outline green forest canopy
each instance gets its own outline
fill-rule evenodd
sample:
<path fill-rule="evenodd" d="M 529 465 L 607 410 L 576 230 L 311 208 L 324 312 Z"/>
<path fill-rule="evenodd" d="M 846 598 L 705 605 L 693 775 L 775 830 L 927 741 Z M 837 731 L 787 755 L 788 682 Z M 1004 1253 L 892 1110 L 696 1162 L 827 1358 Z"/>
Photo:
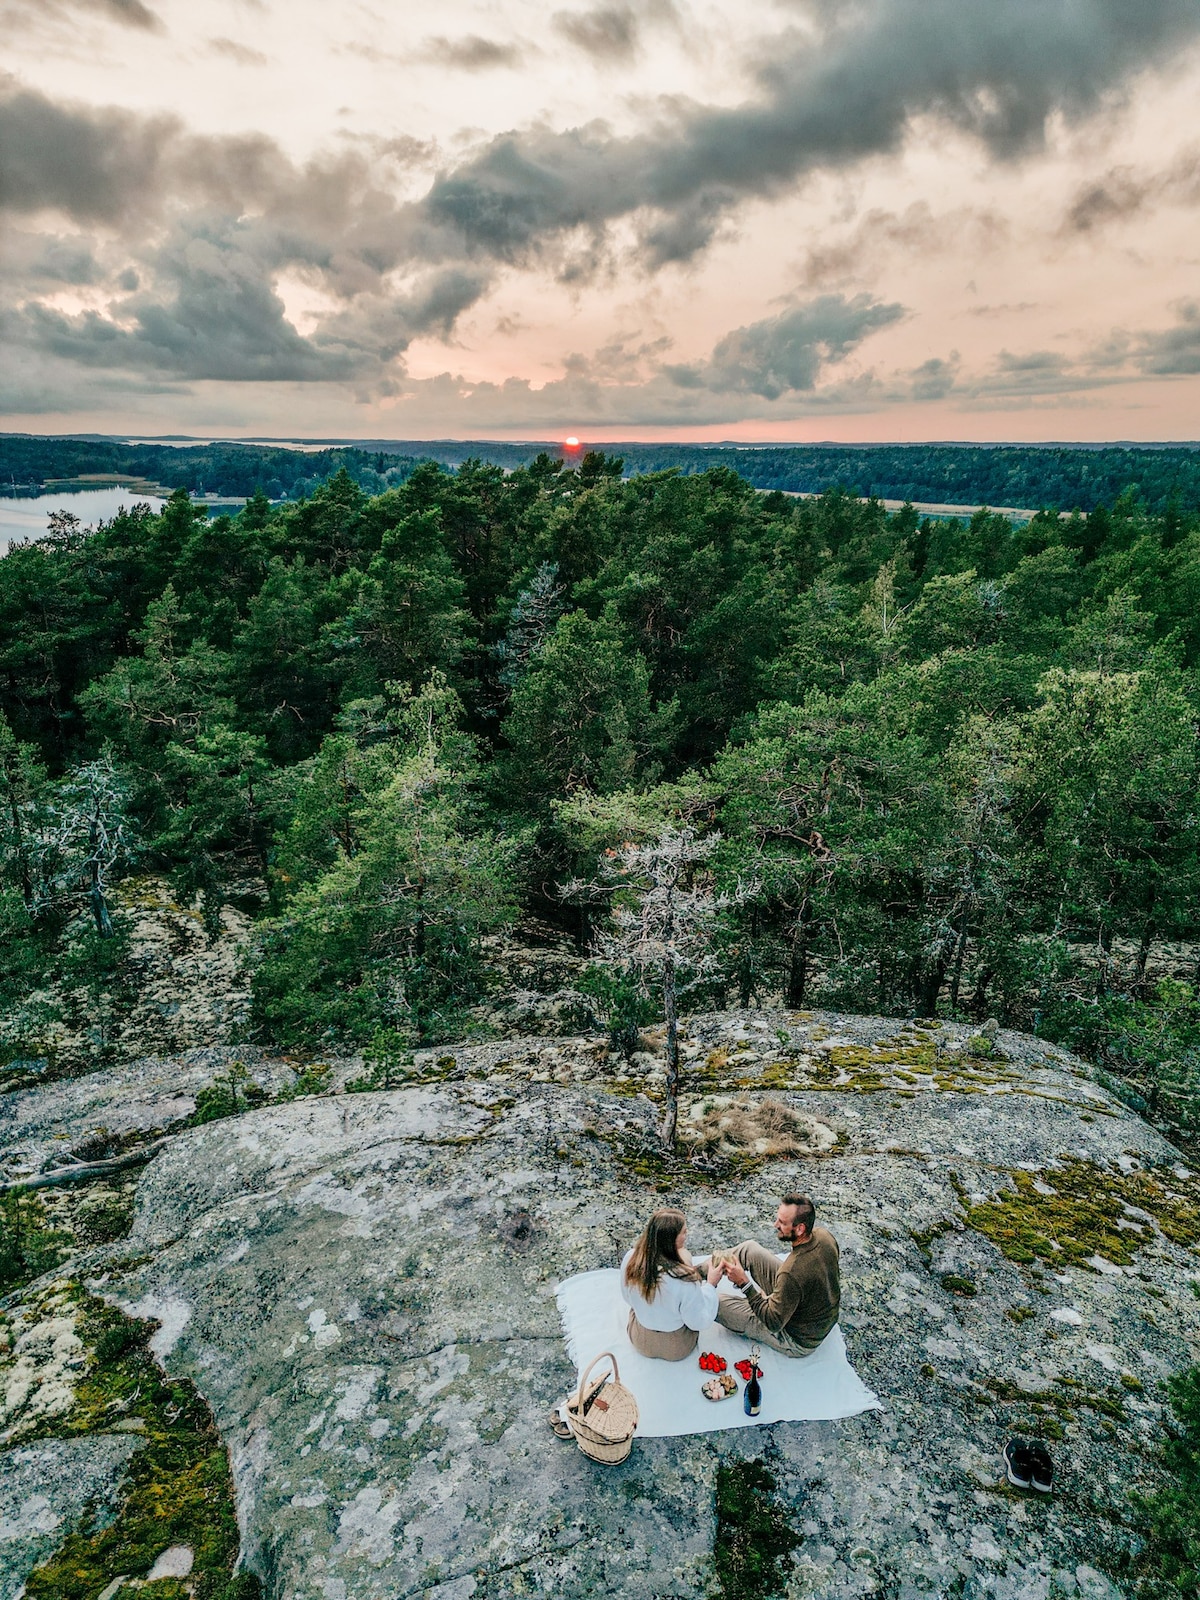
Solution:
<path fill-rule="evenodd" d="M 674 470 L 692 474 L 729 466 L 757 489 L 812 493 L 838 486 L 866 496 L 927 503 L 1089 511 L 1099 504 L 1110 505 L 1133 484 L 1150 511 L 1200 503 L 1200 449 L 1184 446 L 876 445 L 748 446 L 629 443 L 617 447 L 629 475 Z M 529 466 L 540 452 L 561 457 L 561 446 L 533 443 L 380 441 L 348 446 L 321 440 L 305 452 L 282 444 L 168 444 L 92 438 L 58 438 L 0 434 L 0 483 L 31 487 L 90 474 L 121 475 L 223 496 L 246 497 L 261 487 L 271 499 L 302 498 L 342 466 L 370 494 L 402 483 L 420 459 L 453 468 L 472 458 L 510 469 Z"/>
<path fill-rule="evenodd" d="M 28 999 L 65 975 L 119 997 L 122 875 L 162 873 L 213 922 L 229 896 L 256 906 L 255 1024 L 265 1040 L 297 1048 L 362 1043 L 383 1028 L 413 1043 L 450 1036 L 488 985 L 487 936 L 532 909 L 588 939 L 587 916 L 558 892 L 604 851 L 674 820 L 720 834 L 716 876 L 743 891 L 721 922 L 721 973 L 692 1004 L 774 999 L 891 1014 L 997 1018 L 1088 1050 L 1158 1119 L 1194 1129 L 1200 1028 L 1192 971 L 1200 874 L 1200 522 L 1195 497 L 1157 511 L 1130 493 L 1085 517 L 926 519 L 832 490 L 811 501 L 760 493 L 730 468 L 623 476 L 622 461 L 589 453 L 574 471 L 546 454 L 510 472 L 476 459 L 451 472 L 425 462 L 374 496 L 341 470 L 303 501 L 274 507 L 256 493 L 236 515 L 209 516 L 180 489 L 157 514 L 140 506 L 90 531 L 59 518 L 50 536 L 0 558 L 0 1004 L 27 1029 L 13 1049 L 35 1050 L 42 1015 Z M 1182 947 L 1184 968 L 1157 977 L 1152 952 L 1166 940 Z"/>

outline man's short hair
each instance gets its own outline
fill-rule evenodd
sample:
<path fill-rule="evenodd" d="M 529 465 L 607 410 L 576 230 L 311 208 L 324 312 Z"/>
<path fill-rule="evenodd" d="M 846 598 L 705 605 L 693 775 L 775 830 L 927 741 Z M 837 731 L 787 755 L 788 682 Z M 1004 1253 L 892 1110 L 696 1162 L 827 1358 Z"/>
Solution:
<path fill-rule="evenodd" d="M 806 1231 L 811 1232 L 815 1222 L 816 1212 L 816 1207 L 811 1197 L 805 1193 L 799 1192 L 784 1194 L 781 1205 L 796 1208 L 795 1224 L 803 1227 Z"/>

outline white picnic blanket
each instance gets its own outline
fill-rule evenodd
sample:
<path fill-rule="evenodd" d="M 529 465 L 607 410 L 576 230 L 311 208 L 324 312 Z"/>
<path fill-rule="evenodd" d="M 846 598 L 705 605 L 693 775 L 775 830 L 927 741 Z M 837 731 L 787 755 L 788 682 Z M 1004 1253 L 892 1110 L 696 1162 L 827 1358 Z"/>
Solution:
<path fill-rule="evenodd" d="M 736 1378 L 735 1363 L 749 1356 L 750 1343 L 716 1322 L 700 1333 L 696 1351 L 680 1363 L 644 1358 L 632 1347 L 625 1330 L 629 1310 L 620 1297 L 618 1268 L 579 1274 L 559 1284 L 557 1299 L 569 1354 L 580 1376 L 593 1357 L 610 1349 L 616 1357 L 622 1382 L 636 1395 L 639 1408 L 638 1434 L 646 1438 L 686 1435 L 793 1420 L 831 1420 L 882 1407 L 878 1397 L 863 1384 L 849 1364 L 841 1328 L 836 1326 L 811 1356 L 791 1359 L 765 1347 L 760 1352 L 763 1404 L 757 1418 L 744 1414 L 741 1380 L 736 1393 L 722 1402 L 707 1401 L 700 1389 L 709 1376 L 697 1365 L 700 1352 L 712 1351 L 724 1357 Z M 727 1282 L 721 1292 L 733 1292 Z"/>

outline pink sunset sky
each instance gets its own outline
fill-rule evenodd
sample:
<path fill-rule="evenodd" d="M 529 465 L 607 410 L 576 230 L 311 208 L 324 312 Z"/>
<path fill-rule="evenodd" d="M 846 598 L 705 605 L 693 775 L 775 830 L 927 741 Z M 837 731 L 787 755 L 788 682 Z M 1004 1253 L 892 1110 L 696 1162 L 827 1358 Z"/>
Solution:
<path fill-rule="evenodd" d="M 0 0 L 5 69 L 0 74 L 0 429 L 398 438 L 478 437 L 817 440 L 1200 439 L 1200 0 L 650 0 L 548 7 L 525 0 L 445 0 L 437 7 L 286 0 Z"/>

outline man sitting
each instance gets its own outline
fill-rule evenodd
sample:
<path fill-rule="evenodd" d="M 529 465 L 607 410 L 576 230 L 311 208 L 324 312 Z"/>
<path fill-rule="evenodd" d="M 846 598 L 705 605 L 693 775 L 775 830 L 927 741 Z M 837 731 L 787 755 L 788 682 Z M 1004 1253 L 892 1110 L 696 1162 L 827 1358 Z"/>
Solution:
<path fill-rule="evenodd" d="M 805 1357 L 813 1352 L 837 1322 L 840 1303 L 839 1246 L 830 1232 L 814 1226 L 816 1211 L 812 1198 L 802 1193 L 785 1194 L 778 1208 L 774 1226 L 779 1241 L 792 1247 L 784 1261 L 754 1241 L 745 1241 L 731 1251 L 714 1253 L 724 1260 L 724 1274 L 736 1287 L 745 1289 L 745 1297 L 720 1294 L 717 1321 L 746 1338 L 791 1357 Z"/>

